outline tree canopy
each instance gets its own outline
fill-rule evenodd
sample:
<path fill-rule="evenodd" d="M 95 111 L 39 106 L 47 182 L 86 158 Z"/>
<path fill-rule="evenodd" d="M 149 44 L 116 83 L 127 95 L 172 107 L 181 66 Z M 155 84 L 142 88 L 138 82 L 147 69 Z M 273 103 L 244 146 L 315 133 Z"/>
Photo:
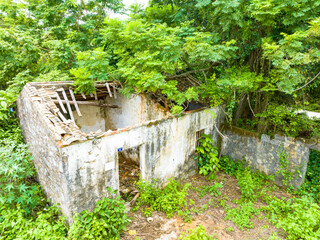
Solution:
<path fill-rule="evenodd" d="M 27 1 L 19 2 L 6 0 L 0 2 L 0 72 L 0 83 L 1 119 L 7 118 L 8 107 L 13 101 L 25 83 L 31 81 L 41 81 L 74 80 L 76 89 L 83 92 L 94 92 L 93 83 L 97 81 L 117 81 L 122 84 L 124 93 L 141 92 L 159 92 L 167 96 L 169 105 L 175 113 L 181 111 L 184 103 L 197 100 L 210 104 L 226 103 L 234 121 L 244 118 L 257 118 L 258 113 L 263 113 L 272 102 L 281 101 L 280 97 L 295 101 L 314 96 L 318 85 L 320 50 L 320 2 L 315 0 L 252 0 L 248 1 L 240 0 L 225 1 L 197 0 L 178 1 L 168 0 L 153 0 L 145 10 L 136 5 L 131 7 L 131 14 L 129 20 L 108 19 L 108 11 L 120 12 L 124 10 L 120 0 L 53 1 L 49 0 Z M 176 77 L 190 75 L 196 78 L 199 84 L 183 92 L 178 91 Z"/>

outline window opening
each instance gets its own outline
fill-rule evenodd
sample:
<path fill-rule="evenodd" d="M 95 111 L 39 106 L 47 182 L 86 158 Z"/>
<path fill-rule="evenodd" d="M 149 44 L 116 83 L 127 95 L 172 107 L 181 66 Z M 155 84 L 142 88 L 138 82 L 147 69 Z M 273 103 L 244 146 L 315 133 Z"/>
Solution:
<path fill-rule="evenodd" d="M 201 130 L 196 132 L 196 147 L 199 147 L 200 145 L 200 141 L 199 141 L 201 138 L 203 133 L 204 135 L 204 129 Z"/>

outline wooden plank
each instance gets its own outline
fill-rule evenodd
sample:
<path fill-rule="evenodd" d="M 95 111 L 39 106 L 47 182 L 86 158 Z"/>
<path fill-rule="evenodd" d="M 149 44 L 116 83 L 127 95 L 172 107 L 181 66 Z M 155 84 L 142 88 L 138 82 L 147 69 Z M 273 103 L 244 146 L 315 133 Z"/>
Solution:
<path fill-rule="evenodd" d="M 81 92 L 82 97 L 85 99 L 86 99 L 86 98 L 85 94 Z"/>
<path fill-rule="evenodd" d="M 72 121 L 74 121 L 74 118 L 70 104 L 65 91 L 63 88 L 62 92 L 65 102 L 67 105 L 68 110 Z"/>
<path fill-rule="evenodd" d="M 77 101 L 77 104 L 80 105 L 88 105 L 100 107 L 118 108 L 120 107 L 118 105 L 106 104 L 101 104 L 96 102 L 86 101 Z M 69 104 L 74 104 L 74 102 L 73 101 L 69 101 L 68 100 Z M 58 101 L 57 100 L 53 100 L 54 103 L 58 103 Z M 66 101 L 61 99 L 62 103 L 66 103 Z"/>
<path fill-rule="evenodd" d="M 42 98 L 37 96 L 33 96 L 31 97 L 32 101 L 41 101 L 42 99 Z"/>
<path fill-rule="evenodd" d="M 110 83 L 106 82 L 106 86 L 110 97 L 112 97 L 112 94 L 110 89 L 109 84 Z"/>
<path fill-rule="evenodd" d="M 70 87 L 69 90 L 72 100 L 74 103 L 74 105 L 76 109 L 78 116 L 80 116 L 81 118 L 82 115 L 79 108 L 76 100 L 72 89 Z"/>
<path fill-rule="evenodd" d="M 67 121 L 67 120 L 59 110 L 58 114 L 61 120 L 66 123 Z"/>
<path fill-rule="evenodd" d="M 113 94 L 115 99 L 117 99 L 116 88 L 115 89 L 115 84 L 113 84 Z"/>
<path fill-rule="evenodd" d="M 64 106 L 60 97 L 58 93 L 56 93 L 56 97 L 61 108 L 64 113 L 67 113 L 67 111 Z"/>
<path fill-rule="evenodd" d="M 106 87 L 106 82 L 102 84 L 95 84 L 96 89 L 97 88 L 101 88 Z M 119 84 L 113 82 L 111 83 L 108 84 L 112 84 L 119 85 Z"/>

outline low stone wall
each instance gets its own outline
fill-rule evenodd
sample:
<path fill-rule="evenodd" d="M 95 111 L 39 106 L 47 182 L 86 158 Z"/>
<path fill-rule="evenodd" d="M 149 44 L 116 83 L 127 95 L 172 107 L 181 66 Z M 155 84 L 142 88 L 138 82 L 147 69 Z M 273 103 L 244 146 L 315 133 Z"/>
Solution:
<path fill-rule="evenodd" d="M 251 166 L 255 169 L 263 172 L 269 175 L 275 175 L 275 180 L 277 184 L 282 185 L 283 177 L 277 173 L 279 170 L 279 153 L 282 147 L 287 153 L 287 158 L 289 162 L 289 171 L 294 173 L 294 178 L 291 183 L 294 187 L 299 187 L 304 181 L 306 171 L 309 158 L 309 144 L 302 139 L 295 139 L 291 137 L 276 135 L 272 138 L 268 135 L 262 133 L 261 137 L 258 133 L 248 131 L 240 128 L 234 127 L 224 126 L 223 134 L 224 136 L 221 143 L 221 155 L 228 155 L 233 159 L 241 159 L 244 157 Z"/>

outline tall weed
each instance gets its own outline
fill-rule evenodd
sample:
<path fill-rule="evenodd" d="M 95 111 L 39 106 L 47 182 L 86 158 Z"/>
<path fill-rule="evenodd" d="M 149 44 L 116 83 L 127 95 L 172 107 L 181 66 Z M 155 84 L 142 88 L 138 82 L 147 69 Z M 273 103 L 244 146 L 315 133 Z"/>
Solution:
<path fill-rule="evenodd" d="M 156 187 L 155 182 L 151 183 L 144 180 L 139 180 L 136 185 L 139 190 L 140 194 L 135 209 L 137 209 L 141 206 L 145 205 L 143 212 L 149 217 L 155 210 L 164 212 L 169 218 L 173 216 L 174 213 L 178 211 L 187 207 L 187 200 L 188 190 L 191 184 L 182 185 L 178 182 L 172 179 L 163 189 Z"/>

